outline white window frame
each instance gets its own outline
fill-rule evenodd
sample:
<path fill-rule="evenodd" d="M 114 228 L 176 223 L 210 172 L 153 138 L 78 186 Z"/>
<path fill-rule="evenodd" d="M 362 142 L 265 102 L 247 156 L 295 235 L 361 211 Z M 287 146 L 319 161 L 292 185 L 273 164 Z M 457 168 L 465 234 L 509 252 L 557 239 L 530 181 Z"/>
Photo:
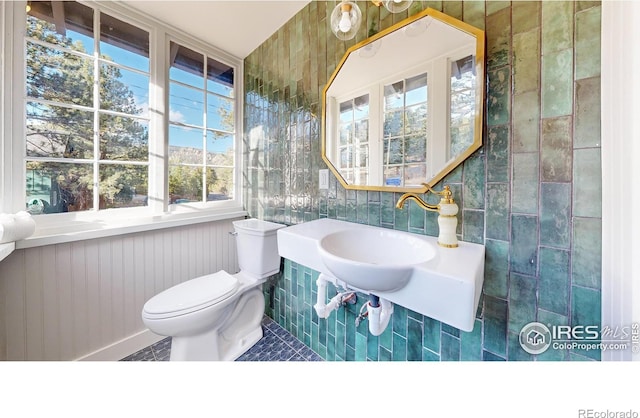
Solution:
<path fill-rule="evenodd" d="M 329 111 L 334 113 L 333 123 L 332 128 L 336 139 L 335 144 L 329 144 L 327 151 L 327 155 L 331 155 L 333 160 L 339 164 L 335 167 L 340 173 L 343 169 L 340 164 L 340 126 L 341 122 L 340 117 L 340 105 L 346 101 L 350 101 L 362 96 L 368 95 L 369 101 L 368 128 L 368 142 L 369 152 L 367 169 L 370 182 L 378 180 L 380 170 L 374 169 L 380 161 L 375 158 L 380 158 L 378 150 L 381 144 L 379 134 L 372 128 L 379 125 L 377 105 L 380 101 L 376 89 L 369 87 L 348 94 L 333 98 L 328 101 Z M 354 184 L 360 185 L 357 180 L 361 168 L 355 164 L 351 169 L 354 176 Z"/>
<path fill-rule="evenodd" d="M 441 95 L 437 91 L 442 90 L 446 96 L 446 89 L 439 81 L 439 75 L 435 73 L 437 58 L 418 66 L 414 67 L 405 71 L 399 72 L 387 78 L 381 80 L 377 85 L 378 92 L 380 100 L 378 106 L 379 133 L 378 133 L 380 144 L 378 148 L 380 165 L 379 170 L 379 176 L 381 183 L 385 186 L 382 182 L 384 175 L 383 171 L 384 139 L 383 131 L 384 125 L 384 87 L 423 74 L 427 74 L 427 139 L 434 138 L 438 128 L 434 122 L 437 119 L 434 114 L 436 106 L 434 104 L 436 100 L 434 95 Z M 427 144 L 426 155 L 426 161 L 427 169 L 433 168 L 433 160 L 437 158 L 433 140 L 429 140 Z M 415 187 L 415 185 L 404 185 L 403 183 L 402 187 Z M 429 178 L 432 176 L 427 172 L 425 177 Z M 402 111 L 406 111 L 405 106 Z"/>
<path fill-rule="evenodd" d="M 177 30 L 163 23 L 144 16 L 138 12 L 125 6 L 111 3 L 90 1 L 78 1 L 87 6 L 145 30 L 150 34 L 149 149 L 149 179 L 148 206 L 143 207 L 110 209 L 50 214 L 34 216 L 37 226 L 35 235 L 16 244 L 16 248 L 21 248 L 142 231 L 247 215 L 243 205 L 242 180 L 243 90 L 243 64 L 242 60 Z M 169 43 L 170 39 L 234 68 L 235 130 L 235 159 L 233 200 L 208 202 L 197 202 L 175 205 L 168 204 L 168 151 L 168 105 Z M 3 2 L 4 11 L 3 22 L 5 29 L 2 83 L 2 118 L 0 124 L 0 144 L 2 168 L 0 175 L 0 212 L 15 213 L 25 209 L 26 195 L 25 149 L 24 138 L 26 121 L 25 102 L 26 91 L 24 37 L 26 26 L 26 1 Z"/>
<path fill-rule="evenodd" d="M 446 96 L 444 99 L 447 104 L 446 109 L 444 109 L 447 123 L 445 127 L 446 131 L 444 133 L 447 138 L 451 138 L 451 77 L 452 79 L 451 63 L 458 60 L 465 58 L 471 55 L 477 58 L 475 48 L 471 47 L 464 47 L 466 48 L 461 48 L 451 53 L 446 61 L 442 63 L 447 67 L 443 69 L 446 73 L 446 84 L 447 88 L 445 92 Z M 444 157 L 445 161 L 441 163 L 440 168 L 446 165 L 458 157 L 455 155 L 451 157 L 451 141 L 447 141 L 447 149 L 444 150 Z M 427 174 L 431 177 L 435 176 L 436 172 Z M 474 82 L 478 83 L 477 76 Z M 475 129 L 474 125 L 471 126 Z"/>
<path fill-rule="evenodd" d="M 237 116 L 242 113 L 238 106 L 238 97 L 235 97 L 238 93 L 236 86 L 238 80 L 237 67 L 229 63 L 222 60 L 217 56 L 212 54 L 210 48 L 203 48 L 203 46 L 194 46 L 193 42 L 189 42 L 176 36 L 175 34 L 167 34 L 167 38 L 165 42 L 165 47 L 166 58 L 170 55 L 170 42 L 186 47 L 196 52 L 202 54 L 205 61 L 210 58 L 234 68 L 234 101 L 235 106 L 234 111 L 234 131 L 235 141 L 234 146 L 235 160 L 234 168 L 237 168 L 239 162 L 241 162 L 242 154 L 238 152 L 242 144 L 242 119 Z M 234 171 L 234 200 L 241 197 L 241 173 Z M 216 95 L 207 89 L 207 85 L 206 70 L 205 70 L 203 91 L 204 97 L 204 112 L 208 111 L 207 103 L 208 95 Z M 212 203 L 204 202 L 192 202 L 187 205 L 203 209 L 215 205 L 225 204 L 221 202 Z M 166 85 L 169 92 L 170 90 L 170 83 L 173 82 L 188 88 L 193 87 L 176 81 L 170 81 L 169 72 L 171 64 L 167 61 Z M 219 129 L 214 129 L 207 127 L 205 121 L 203 126 L 194 127 L 190 125 L 184 125 L 190 128 L 202 129 L 207 132 L 217 131 L 223 133 L 228 133 Z M 169 211 L 174 212 L 178 212 L 182 211 L 186 204 L 169 204 Z M 168 145 L 168 131 L 171 126 L 167 117 L 167 137 L 166 141 Z M 204 169 L 211 166 L 203 166 Z M 203 188 L 203 194 L 207 192 Z"/>

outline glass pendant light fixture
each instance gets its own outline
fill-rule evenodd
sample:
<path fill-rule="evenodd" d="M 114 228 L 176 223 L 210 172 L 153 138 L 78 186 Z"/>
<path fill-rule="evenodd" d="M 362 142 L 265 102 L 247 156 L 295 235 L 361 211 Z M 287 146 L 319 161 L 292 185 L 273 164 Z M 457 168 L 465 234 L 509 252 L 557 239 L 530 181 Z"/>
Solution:
<path fill-rule="evenodd" d="M 362 14 L 360 9 L 354 1 L 342 0 L 333 10 L 330 19 L 331 30 L 338 39 L 343 40 L 349 40 L 354 38 L 362 22 Z M 376 6 L 383 6 L 392 13 L 398 13 L 407 10 L 413 2 L 413 0 L 384 0 L 386 1 L 370 0 Z"/>
<path fill-rule="evenodd" d="M 343 40 L 349 40 L 354 38 L 362 22 L 362 14 L 360 9 L 355 2 L 344 0 L 333 9 L 330 19 L 331 30 L 338 39 Z"/>
<path fill-rule="evenodd" d="M 414 1 L 410 0 L 384 0 L 383 3 L 384 7 L 388 10 L 393 13 L 396 13 L 404 11 L 408 9 L 412 3 Z"/>

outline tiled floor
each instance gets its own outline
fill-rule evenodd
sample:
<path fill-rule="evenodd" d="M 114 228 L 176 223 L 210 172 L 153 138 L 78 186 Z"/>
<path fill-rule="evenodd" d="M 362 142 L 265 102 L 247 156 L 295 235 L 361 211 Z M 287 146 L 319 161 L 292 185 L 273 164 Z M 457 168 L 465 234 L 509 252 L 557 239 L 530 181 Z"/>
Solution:
<path fill-rule="evenodd" d="M 250 349 L 235 361 L 324 361 L 321 357 L 305 345 L 270 318 L 265 316 L 262 322 L 264 334 L 263 338 Z M 171 338 L 168 337 L 156 343 L 124 358 L 120 361 L 168 361 L 170 356 L 171 344 Z"/>

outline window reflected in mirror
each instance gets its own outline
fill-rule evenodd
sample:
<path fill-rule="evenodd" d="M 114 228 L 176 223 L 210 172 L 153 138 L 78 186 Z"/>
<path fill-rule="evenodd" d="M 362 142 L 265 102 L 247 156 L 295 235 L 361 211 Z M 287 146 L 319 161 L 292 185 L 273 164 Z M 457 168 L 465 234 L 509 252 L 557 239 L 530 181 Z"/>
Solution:
<path fill-rule="evenodd" d="M 354 189 L 401 191 L 416 191 L 424 188 L 424 183 L 433 186 L 482 145 L 482 129 L 484 90 L 484 58 L 485 40 L 483 31 L 433 9 L 427 9 L 348 49 L 323 91 L 323 136 L 322 157 L 344 187 Z"/>
<path fill-rule="evenodd" d="M 353 184 L 366 185 L 368 180 L 369 168 L 369 95 L 367 94 L 339 103 L 340 120 L 339 127 L 339 143 L 338 152 L 340 156 L 338 169 L 343 177 Z"/>
<path fill-rule="evenodd" d="M 405 186 L 420 185 L 426 176 L 426 166 L 427 162 L 426 153 L 428 139 L 427 126 L 428 109 L 427 96 L 427 72 L 413 77 L 384 86 L 383 145 L 384 149 L 383 162 L 384 186 Z"/>
<path fill-rule="evenodd" d="M 450 143 L 449 159 L 455 158 L 472 145 L 474 140 L 475 104 L 476 79 L 475 66 L 475 58 L 472 54 L 461 59 L 457 60 L 451 62 L 450 93 L 451 106 L 450 107 Z"/>

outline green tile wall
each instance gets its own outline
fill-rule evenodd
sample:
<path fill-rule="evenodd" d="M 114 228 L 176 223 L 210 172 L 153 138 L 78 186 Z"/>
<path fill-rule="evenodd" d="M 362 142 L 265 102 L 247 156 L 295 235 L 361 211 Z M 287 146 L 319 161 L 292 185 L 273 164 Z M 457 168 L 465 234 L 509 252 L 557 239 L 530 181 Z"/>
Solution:
<path fill-rule="evenodd" d="M 243 182 L 249 215 L 291 225 L 324 217 L 437 236 L 437 218 L 411 203 L 401 211 L 393 206 L 400 194 L 345 190 L 332 175 L 329 190 L 318 189 L 318 169 L 326 168 L 320 156 L 320 118 L 322 89 L 347 48 L 366 38 L 369 31 L 378 31 L 430 6 L 487 31 L 487 84 L 484 147 L 445 178 L 460 205 L 458 233 L 461 240 L 486 244 L 485 284 L 474 330 L 466 333 L 397 305 L 390 325 L 380 337 L 369 334 L 365 321 L 356 328 L 354 320 L 366 298 L 361 294 L 358 303 L 334 313 L 327 319 L 319 319 L 313 310 L 318 272 L 284 259 L 281 273 L 270 280 L 264 288 L 268 314 L 324 358 L 333 361 L 408 361 L 599 360 L 598 352 L 566 352 L 550 350 L 538 356 L 530 356 L 519 347 L 518 334 L 522 325 L 533 320 L 555 325 L 600 325 L 601 180 L 600 145 L 600 2 L 544 1 L 416 1 L 407 12 L 393 15 L 367 1 L 358 1 L 366 21 L 355 40 L 339 42 L 328 29 L 328 18 L 336 1 L 313 1 L 245 59 L 244 160 Z"/>

